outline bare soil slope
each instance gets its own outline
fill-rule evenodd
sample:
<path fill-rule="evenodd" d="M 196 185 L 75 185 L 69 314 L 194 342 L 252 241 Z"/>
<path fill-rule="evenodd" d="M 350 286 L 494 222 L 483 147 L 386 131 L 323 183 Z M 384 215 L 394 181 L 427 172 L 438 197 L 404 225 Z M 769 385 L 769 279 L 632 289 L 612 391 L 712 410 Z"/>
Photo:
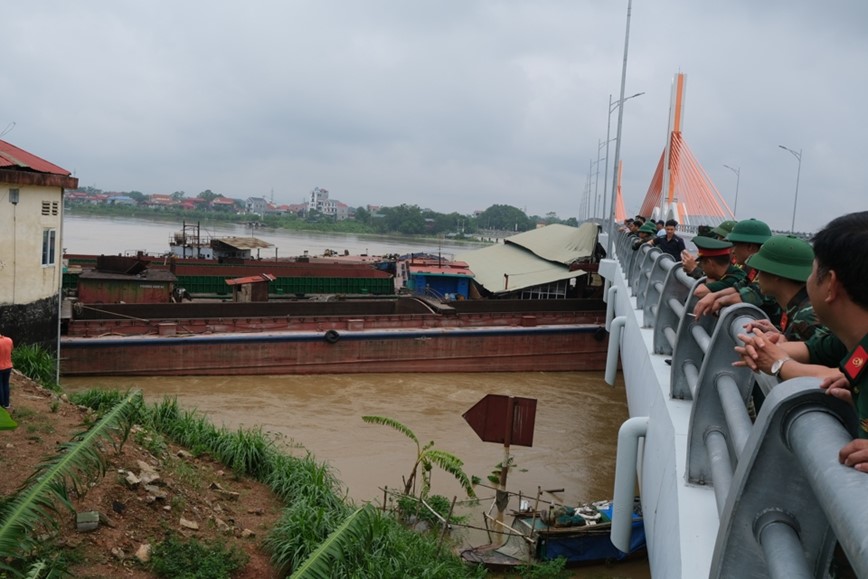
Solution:
<path fill-rule="evenodd" d="M 135 427 L 119 455 L 109 446 L 103 449 L 107 465 L 106 474 L 93 485 L 85 496 L 73 499 L 78 512 L 99 511 L 100 523 L 96 530 L 84 533 L 77 530 L 75 514 L 62 509 L 58 544 L 64 548 L 75 549 L 84 559 L 71 570 L 75 577 L 121 577 L 150 578 L 155 576 L 141 559 L 147 559 L 145 545 L 155 546 L 171 533 L 195 538 L 204 543 L 223 542 L 228 546 L 236 545 L 250 556 L 249 563 L 236 577 L 253 578 L 277 577 L 261 544 L 279 515 L 283 506 L 265 485 L 243 477 L 236 477 L 229 469 L 205 456 L 195 457 L 179 447 Z M 11 390 L 13 417 L 19 425 L 15 431 L 0 431 L 0 496 L 8 496 L 19 488 L 42 460 L 56 452 L 57 446 L 85 429 L 88 421 L 93 419 L 88 410 L 73 405 L 18 373 L 13 371 Z"/>

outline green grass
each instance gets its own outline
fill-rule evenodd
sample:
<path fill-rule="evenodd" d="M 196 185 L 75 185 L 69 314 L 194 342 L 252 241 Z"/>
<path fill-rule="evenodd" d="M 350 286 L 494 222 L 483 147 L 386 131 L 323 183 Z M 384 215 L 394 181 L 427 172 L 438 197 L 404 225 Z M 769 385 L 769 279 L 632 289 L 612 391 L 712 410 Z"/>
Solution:
<path fill-rule="evenodd" d="M 284 574 L 291 573 L 315 551 L 331 533 L 339 528 L 355 508 L 346 498 L 340 482 L 327 464 L 318 462 L 309 454 L 301 458 L 282 453 L 277 437 L 258 428 L 231 430 L 215 427 L 200 412 L 182 410 L 175 399 L 166 398 L 160 403 L 141 407 L 138 418 L 150 436 L 159 433 L 197 454 L 206 453 L 229 467 L 239 476 L 249 476 L 267 485 L 286 506 L 280 518 L 265 538 L 264 544 L 271 554 L 273 564 Z M 418 534 L 406 529 L 389 515 L 377 513 L 367 525 L 362 542 L 350 544 L 334 561 L 330 576 L 353 577 L 411 577 L 444 578 L 483 577 L 484 570 L 467 566 L 447 548 L 438 549 L 436 534 Z M 212 564 L 205 559 L 207 554 L 195 546 L 179 545 L 177 539 L 169 537 L 172 556 L 163 556 L 163 560 L 192 558 L 201 562 L 193 567 L 204 569 Z M 102 409 L 116 395 L 91 391 L 75 395 L 78 403 Z M 166 576 L 183 577 L 198 577 L 203 575 L 184 575 L 187 571 L 172 567 Z M 212 577 L 221 577 L 215 563 Z"/>
<path fill-rule="evenodd" d="M 230 579 L 235 572 L 245 566 L 249 557 L 238 548 L 229 548 L 221 543 L 206 544 L 193 539 L 185 540 L 172 533 L 163 541 L 155 546 L 152 555 L 151 568 L 157 576 L 174 579 Z"/>
<path fill-rule="evenodd" d="M 55 391 L 59 390 L 56 379 L 56 360 L 49 352 L 37 345 L 21 345 L 14 348 L 12 355 L 13 366 L 24 375 L 45 387 Z"/>

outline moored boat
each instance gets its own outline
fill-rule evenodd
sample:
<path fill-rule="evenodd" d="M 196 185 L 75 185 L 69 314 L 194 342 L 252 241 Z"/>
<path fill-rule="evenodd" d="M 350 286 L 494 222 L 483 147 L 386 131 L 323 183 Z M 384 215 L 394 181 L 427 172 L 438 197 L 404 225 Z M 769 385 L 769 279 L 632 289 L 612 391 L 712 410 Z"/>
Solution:
<path fill-rule="evenodd" d="M 554 507 L 542 512 L 530 508 L 523 502 L 521 510 L 514 512 L 512 521 L 507 527 L 506 541 L 500 544 L 469 548 L 461 551 L 461 557 L 469 563 L 482 564 L 493 570 L 506 570 L 514 567 L 564 558 L 567 566 L 574 566 L 622 561 L 629 558 L 642 556 L 646 552 L 644 527 L 640 503 L 637 498 L 634 506 L 630 552 L 622 552 L 612 544 L 610 537 L 612 510 L 612 502 L 607 500 L 587 504 L 576 507 Z"/>

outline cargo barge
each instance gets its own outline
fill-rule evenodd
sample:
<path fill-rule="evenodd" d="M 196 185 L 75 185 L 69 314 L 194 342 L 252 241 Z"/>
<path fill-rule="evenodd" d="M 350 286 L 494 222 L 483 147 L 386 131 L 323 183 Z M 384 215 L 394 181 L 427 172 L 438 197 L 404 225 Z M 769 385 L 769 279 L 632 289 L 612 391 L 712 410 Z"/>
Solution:
<path fill-rule="evenodd" d="M 222 375 L 414 372 L 581 371 L 604 368 L 608 335 L 604 328 L 604 305 L 600 300 L 482 300 L 445 303 L 414 296 L 297 302 L 67 305 L 80 311 L 66 316 L 60 343 L 62 375 Z"/>

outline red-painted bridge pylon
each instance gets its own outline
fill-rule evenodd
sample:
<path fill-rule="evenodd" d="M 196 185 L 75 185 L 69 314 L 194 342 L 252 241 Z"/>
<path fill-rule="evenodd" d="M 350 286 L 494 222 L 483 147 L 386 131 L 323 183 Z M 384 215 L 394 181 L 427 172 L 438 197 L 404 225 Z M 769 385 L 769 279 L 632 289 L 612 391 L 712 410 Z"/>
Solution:
<path fill-rule="evenodd" d="M 734 218 L 731 210 L 699 162 L 692 153 L 684 139 L 681 129 L 684 106 L 686 78 L 682 73 L 678 73 L 673 83 L 673 96 L 670 111 L 669 139 L 659 161 L 650 185 L 638 214 L 657 219 L 666 219 L 673 218 L 685 225 L 717 225 L 722 221 Z"/>

